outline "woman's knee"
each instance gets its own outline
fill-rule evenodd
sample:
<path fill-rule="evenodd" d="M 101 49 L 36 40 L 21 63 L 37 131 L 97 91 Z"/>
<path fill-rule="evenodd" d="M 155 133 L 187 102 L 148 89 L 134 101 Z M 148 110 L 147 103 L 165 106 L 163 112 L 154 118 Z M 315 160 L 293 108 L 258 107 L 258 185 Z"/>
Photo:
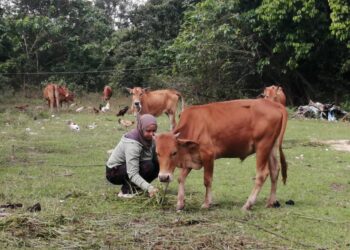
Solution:
<path fill-rule="evenodd" d="M 126 178 L 127 178 L 126 174 L 124 174 L 122 170 L 119 166 L 117 167 L 110 168 L 106 166 L 106 179 L 111 183 L 116 185 L 120 185 L 124 183 Z"/>

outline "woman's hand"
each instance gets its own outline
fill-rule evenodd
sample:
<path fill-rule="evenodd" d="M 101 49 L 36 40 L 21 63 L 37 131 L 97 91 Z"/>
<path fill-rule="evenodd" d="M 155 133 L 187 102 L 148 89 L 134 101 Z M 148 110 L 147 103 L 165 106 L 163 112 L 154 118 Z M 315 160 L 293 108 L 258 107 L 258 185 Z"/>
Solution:
<path fill-rule="evenodd" d="M 150 197 L 154 197 L 156 194 L 157 193 L 159 192 L 158 188 L 156 188 L 152 186 L 151 185 L 148 189 L 149 198 Z"/>

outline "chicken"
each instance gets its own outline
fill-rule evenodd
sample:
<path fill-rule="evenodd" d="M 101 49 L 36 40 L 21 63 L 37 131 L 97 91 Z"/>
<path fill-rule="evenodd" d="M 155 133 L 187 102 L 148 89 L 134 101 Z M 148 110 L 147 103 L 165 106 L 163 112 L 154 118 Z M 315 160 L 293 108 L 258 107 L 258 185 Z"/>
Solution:
<path fill-rule="evenodd" d="M 69 108 L 73 108 L 78 104 L 75 103 L 73 103 L 69 105 Z"/>
<path fill-rule="evenodd" d="M 80 129 L 79 125 L 71 121 L 68 121 L 68 125 L 71 130 L 78 132 L 80 131 Z"/>
<path fill-rule="evenodd" d="M 97 126 L 95 122 L 93 122 L 93 123 L 87 126 L 87 128 L 91 129 L 95 129 Z"/>
<path fill-rule="evenodd" d="M 93 110 L 95 114 L 97 114 L 101 111 L 100 110 L 94 107 L 93 106 Z"/>
<path fill-rule="evenodd" d="M 80 112 L 84 110 L 84 108 L 86 107 L 82 106 L 78 108 L 77 107 L 76 112 Z"/>
<path fill-rule="evenodd" d="M 26 111 L 26 110 L 29 106 L 29 104 L 24 104 L 26 105 L 19 105 L 14 107 L 21 111 Z"/>
<path fill-rule="evenodd" d="M 136 122 L 134 121 L 132 121 L 124 119 L 118 119 L 118 123 L 123 126 L 126 128 L 124 129 L 126 129 L 131 126 Z"/>
<path fill-rule="evenodd" d="M 105 106 L 101 105 L 100 106 L 100 111 L 103 112 L 108 112 L 106 111 L 110 110 L 110 104 L 108 101 L 107 104 Z"/>
<path fill-rule="evenodd" d="M 125 108 L 120 109 L 118 113 L 117 112 L 116 116 L 124 116 L 127 111 L 128 111 L 129 107 L 127 106 L 123 107 Z"/>

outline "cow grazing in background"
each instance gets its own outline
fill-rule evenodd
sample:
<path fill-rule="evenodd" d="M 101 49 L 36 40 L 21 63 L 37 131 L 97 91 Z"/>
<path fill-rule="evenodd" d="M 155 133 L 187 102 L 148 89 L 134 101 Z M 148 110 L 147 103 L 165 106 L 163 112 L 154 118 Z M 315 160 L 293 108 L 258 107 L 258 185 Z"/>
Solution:
<path fill-rule="evenodd" d="M 270 86 L 265 88 L 263 92 L 260 96 L 266 99 L 271 100 L 275 102 L 281 103 L 282 105 L 286 106 L 286 97 L 282 87 L 273 85 Z"/>
<path fill-rule="evenodd" d="M 255 185 L 248 199 L 242 209 L 249 210 L 254 204 L 266 179 L 270 174 L 271 184 L 270 196 L 266 206 L 271 207 L 276 204 L 276 193 L 279 170 L 277 155 L 279 150 L 283 181 L 285 184 L 287 177 L 287 165 L 282 148 L 282 143 L 287 121 L 287 111 L 282 105 L 263 99 L 251 100 L 247 99 L 213 103 L 209 104 L 189 107 L 182 112 L 178 125 L 173 131 L 156 135 L 156 151 L 160 166 L 159 177 L 160 182 L 170 182 L 173 178 L 173 173 L 176 166 L 181 168 L 178 180 L 179 184 L 177 206 L 177 211 L 184 208 L 184 190 L 185 179 L 192 169 L 200 169 L 204 166 L 204 183 L 206 190 L 205 199 L 202 207 L 206 208 L 210 207 L 212 200 L 211 188 L 213 176 L 214 160 L 221 158 L 239 158 L 243 160 L 251 154 L 256 153 L 256 172 Z M 236 176 L 232 179 L 240 177 Z"/>
<path fill-rule="evenodd" d="M 70 92 L 66 86 L 58 86 L 57 90 L 58 90 L 59 93 L 60 107 L 62 107 L 62 104 L 65 103 L 74 102 L 75 95 L 73 94 L 75 93 Z"/>
<path fill-rule="evenodd" d="M 63 102 L 67 103 L 72 101 L 73 103 L 74 99 L 74 94 L 69 91 L 65 86 L 61 86 L 53 83 L 48 83 L 50 84 L 47 84 L 43 91 L 43 95 L 44 97 L 47 101 L 51 111 L 55 108 L 57 108 L 57 110 L 61 107 Z"/>
<path fill-rule="evenodd" d="M 112 88 L 109 86 L 105 86 L 103 92 L 103 100 L 106 101 L 110 100 L 111 97 L 113 92 L 112 93 Z"/>
<path fill-rule="evenodd" d="M 183 112 L 185 103 L 184 104 L 184 99 L 179 91 L 167 89 L 161 90 L 151 91 L 145 88 L 137 87 L 132 88 L 134 89 L 126 88 L 132 96 L 132 102 L 131 107 L 135 114 L 137 111 L 141 114 L 151 114 L 154 116 L 160 116 L 163 112 L 168 116 L 171 124 L 172 130 L 176 125 L 176 121 L 175 119 L 178 101 L 181 97 L 181 109 Z"/>

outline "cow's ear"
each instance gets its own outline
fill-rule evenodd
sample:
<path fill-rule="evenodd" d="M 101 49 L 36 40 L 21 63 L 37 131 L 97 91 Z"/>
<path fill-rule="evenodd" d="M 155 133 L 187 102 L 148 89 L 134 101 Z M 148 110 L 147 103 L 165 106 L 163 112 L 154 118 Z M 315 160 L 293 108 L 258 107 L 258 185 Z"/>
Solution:
<path fill-rule="evenodd" d="M 150 91 L 150 87 L 147 87 L 142 89 L 144 93 L 145 92 L 149 92 Z"/>
<path fill-rule="evenodd" d="M 132 89 L 125 87 L 126 90 L 131 94 L 132 94 Z"/>
<path fill-rule="evenodd" d="M 188 167 L 188 168 L 199 169 L 203 166 L 200 154 L 199 145 L 197 142 L 189 140 L 179 139 L 178 139 L 179 155 L 180 160 L 182 163 L 182 165 Z"/>
<path fill-rule="evenodd" d="M 198 150 L 199 148 L 199 144 L 197 142 L 189 140 L 183 139 L 177 139 L 179 145 L 182 147 L 186 148 L 190 150 Z"/>

